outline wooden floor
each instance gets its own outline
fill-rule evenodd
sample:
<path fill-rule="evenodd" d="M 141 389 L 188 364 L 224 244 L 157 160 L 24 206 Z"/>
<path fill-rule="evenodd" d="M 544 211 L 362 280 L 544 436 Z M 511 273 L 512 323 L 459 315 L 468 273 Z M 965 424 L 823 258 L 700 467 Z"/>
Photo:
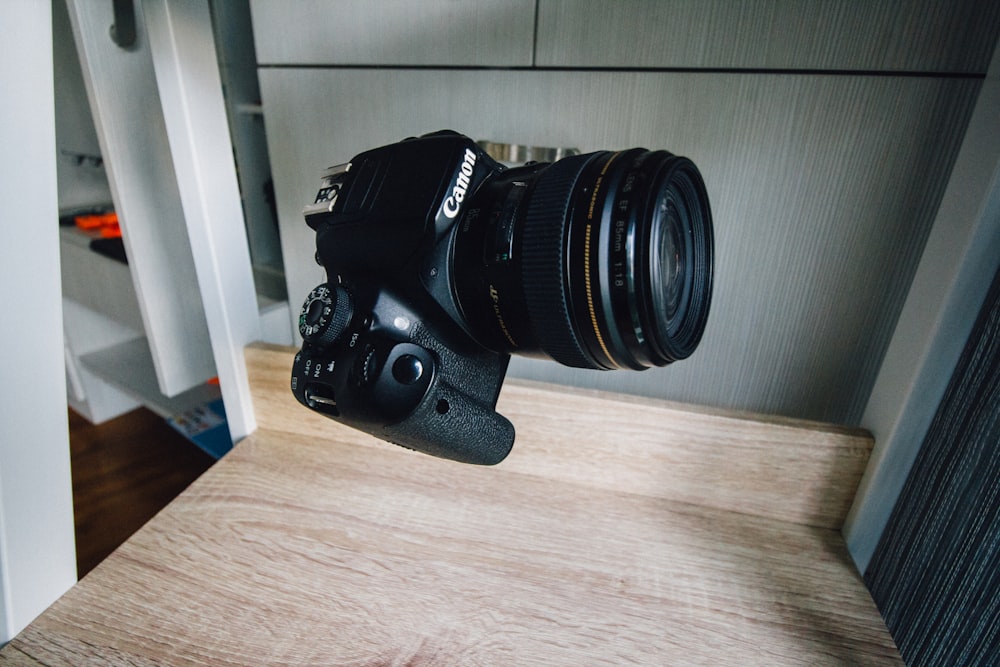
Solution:
<path fill-rule="evenodd" d="M 214 460 L 168 425 L 164 420 L 143 407 L 100 425 L 94 425 L 70 409 L 69 416 L 78 576 L 82 578 L 193 481 L 213 464 Z"/>

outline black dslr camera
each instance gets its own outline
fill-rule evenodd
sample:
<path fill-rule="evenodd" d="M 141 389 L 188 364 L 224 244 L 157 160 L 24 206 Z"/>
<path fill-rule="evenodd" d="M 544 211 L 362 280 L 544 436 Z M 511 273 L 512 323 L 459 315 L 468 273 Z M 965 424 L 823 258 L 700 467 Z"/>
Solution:
<path fill-rule="evenodd" d="M 513 425 L 494 409 L 511 354 L 550 358 L 565 365 L 594 369 L 644 369 L 682 359 L 693 353 L 705 327 L 712 289 L 713 235 L 708 198 L 699 171 L 689 159 L 640 148 L 615 152 L 602 151 L 507 169 L 468 137 L 447 130 L 367 151 L 325 173 L 315 201 L 304 209 L 305 221 L 316 231 L 317 259 L 327 270 L 328 282 L 312 290 L 302 308 L 298 326 L 304 342 L 295 360 L 290 386 L 297 399 L 311 409 L 390 442 L 441 457 L 477 464 L 496 464 L 506 457 L 514 441 Z"/>

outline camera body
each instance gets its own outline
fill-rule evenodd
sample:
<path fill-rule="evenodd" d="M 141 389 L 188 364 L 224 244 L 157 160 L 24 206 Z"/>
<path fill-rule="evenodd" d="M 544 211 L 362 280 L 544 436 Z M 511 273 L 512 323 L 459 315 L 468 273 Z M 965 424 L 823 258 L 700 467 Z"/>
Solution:
<path fill-rule="evenodd" d="M 363 152 L 347 164 L 328 169 L 314 201 L 304 209 L 306 221 L 316 232 L 317 260 L 326 270 L 328 279 L 307 297 L 298 321 L 304 344 L 295 358 L 290 387 L 299 401 L 317 412 L 388 441 L 440 457 L 476 464 L 495 464 L 504 459 L 513 445 L 514 426 L 494 410 L 511 354 L 547 358 L 568 366 L 598 370 L 643 370 L 687 358 L 699 344 L 707 320 L 712 290 L 714 236 L 708 197 L 700 172 L 691 160 L 664 151 L 639 148 L 568 155 L 553 162 L 504 167 L 469 138 L 448 130 Z"/>
<path fill-rule="evenodd" d="M 298 323 L 304 342 L 294 361 L 290 388 L 299 402 L 319 413 L 393 443 L 436 456 L 474 464 L 495 464 L 504 459 L 514 443 L 514 425 L 494 410 L 510 357 L 506 352 L 486 348 L 472 335 L 452 284 L 454 245 L 461 226 L 480 213 L 469 204 L 480 185 L 508 170 L 488 156 L 474 141 L 457 133 L 444 131 L 363 152 L 347 164 L 327 170 L 314 202 L 304 210 L 307 224 L 316 231 L 317 261 L 326 268 L 329 282 L 316 288 L 305 301 Z"/>

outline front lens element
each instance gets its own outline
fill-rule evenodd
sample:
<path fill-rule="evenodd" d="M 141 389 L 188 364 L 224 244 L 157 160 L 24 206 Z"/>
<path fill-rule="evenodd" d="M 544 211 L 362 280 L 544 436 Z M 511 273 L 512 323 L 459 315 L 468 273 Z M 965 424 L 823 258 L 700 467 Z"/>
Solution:
<path fill-rule="evenodd" d="M 661 275 L 663 279 L 659 295 L 654 294 L 654 304 L 661 305 L 657 310 L 659 324 L 669 332 L 675 333 L 679 319 L 680 304 L 685 291 L 687 277 L 685 267 L 687 263 L 686 246 L 682 241 L 677 212 L 672 202 L 666 200 L 656 213 L 662 216 L 662 223 L 655 232 L 656 237 L 651 245 L 652 255 L 651 273 Z"/>

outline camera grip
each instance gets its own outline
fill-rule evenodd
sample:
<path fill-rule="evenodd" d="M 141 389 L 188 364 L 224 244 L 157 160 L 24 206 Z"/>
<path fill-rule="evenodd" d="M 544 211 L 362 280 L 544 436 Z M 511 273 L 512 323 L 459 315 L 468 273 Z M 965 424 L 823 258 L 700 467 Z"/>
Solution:
<path fill-rule="evenodd" d="M 515 432 L 510 421 L 498 413 L 489 405 L 445 382 L 436 382 L 417 409 L 404 421 L 384 427 L 383 437 L 396 444 L 440 457 L 462 462 L 483 465 L 494 465 L 503 460 L 512 448 Z"/>
<path fill-rule="evenodd" d="M 493 465 L 503 460 L 512 448 L 515 434 L 512 423 L 494 410 L 509 361 L 509 355 L 482 350 L 458 352 L 445 344 L 422 323 L 416 323 L 410 333 L 410 340 L 435 355 L 437 372 L 418 406 L 404 421 L 384 426 L 384 437 L 396 444 L 440 457 L 468 463 Z"/>

